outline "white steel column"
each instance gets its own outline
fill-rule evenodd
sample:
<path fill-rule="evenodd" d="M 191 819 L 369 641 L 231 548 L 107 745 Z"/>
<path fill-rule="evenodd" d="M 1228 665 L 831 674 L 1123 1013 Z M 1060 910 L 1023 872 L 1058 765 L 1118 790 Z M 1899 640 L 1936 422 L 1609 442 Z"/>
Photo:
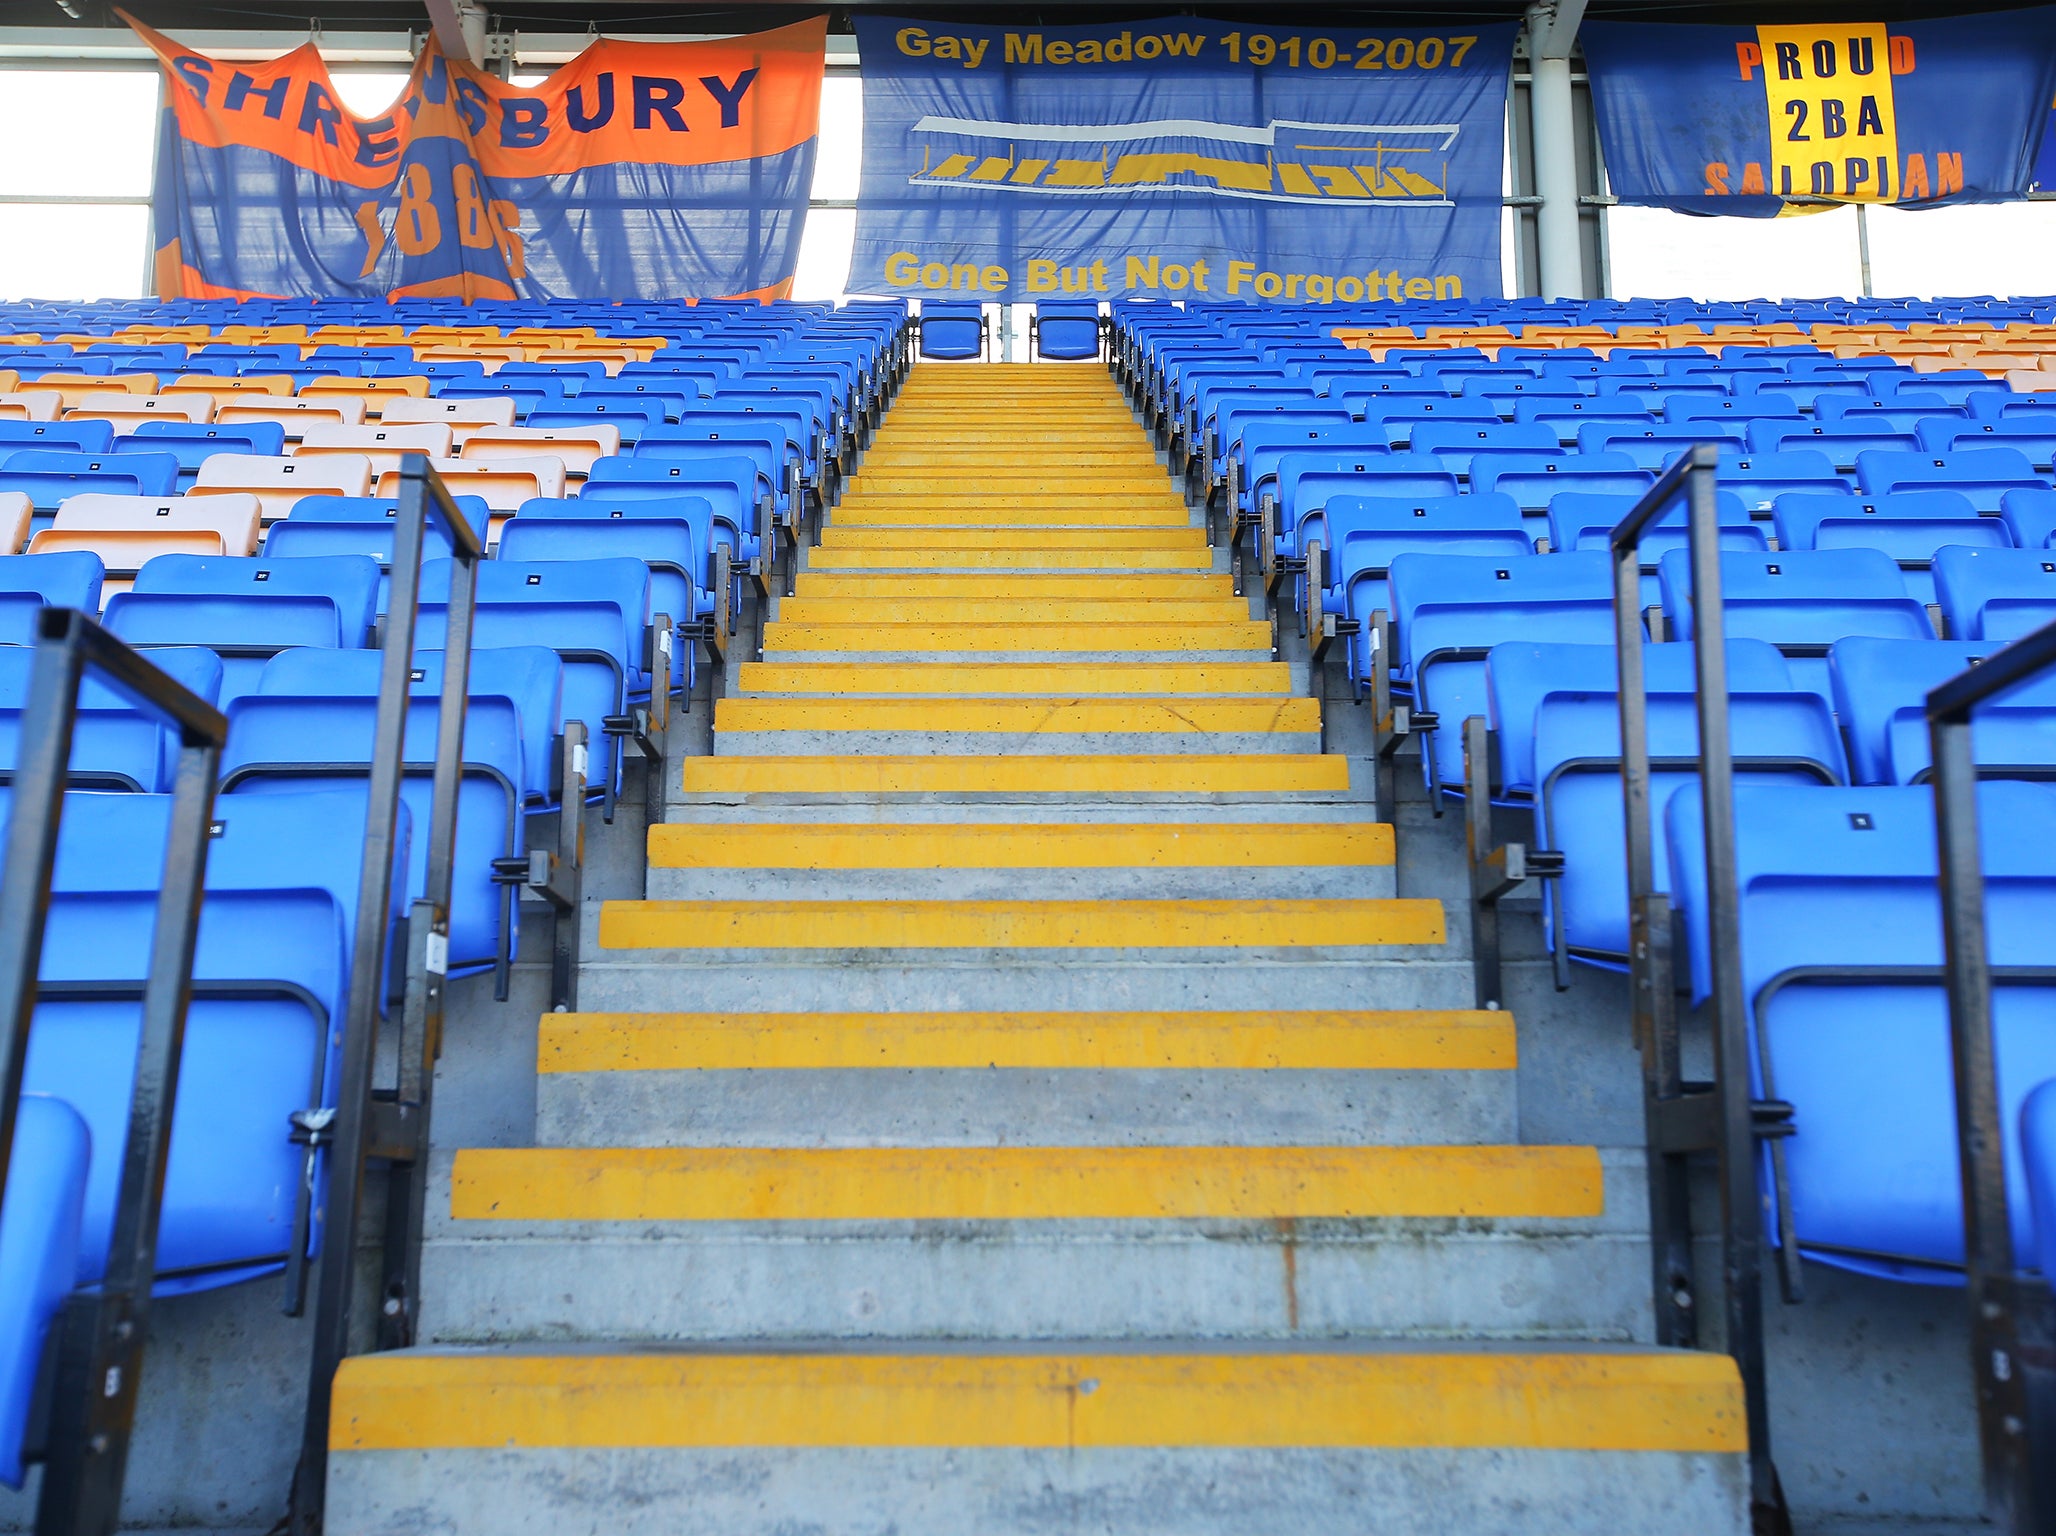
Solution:
<path fill-rule="evenodd" d="M 1543 298 L 1585 298 L 1570 57 L 1585 0 L 1540 0 L 1528 10 L 1531 121 L 1536 193 L 1542 199 L 1537 211 L 1538 283 Z"/>

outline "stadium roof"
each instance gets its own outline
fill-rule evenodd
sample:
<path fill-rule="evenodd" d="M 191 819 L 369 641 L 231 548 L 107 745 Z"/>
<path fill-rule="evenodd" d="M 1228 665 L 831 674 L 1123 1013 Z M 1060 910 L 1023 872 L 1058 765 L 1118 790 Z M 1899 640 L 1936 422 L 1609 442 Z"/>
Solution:
<path fill-rule="evenodd" d="M 1523 0 L 1410 0 L 1374 7 L 1357 4 L 1155 4 L 1108 5 L 1102 0 L 958 0 L 953 5 L 925 6 L 910 0 L 865 0 L 826 7 L 806 4 L 694 5 L 672 0 L 498 0 L 485 6 L 498 30 L 557 33 L 602 30 L 642 35 L 728 33 L 762 28 L 830 10 L 832 31 L 845 31 L 852 12 L 879 11 L 943 20 L 1055 25 L 1138 20 L 1169 14 L 1205 15 L 1281 29 L 1296 27 L 1519 20 L 1527 8 Z M 135 0 L 127 7 L 145 21 L 166 31 L 293 33 L 316 18 L 325 32 L 426 28 L 427 12 L 422 0 L 308 0 L 296 5 L 280 0 Z M 1587 0 L 1586 15 L 1614 19 L 1791 23 L 1856 19 L 1889 21 L 1960 14 L 1966 7 L 1913 0 Z M 43 32 L 120 27 L 112 0 L 0 0 L 0 29 L 25 28 Z M 1976 10 L 2021 9 L 2034 0 L 1986 0 Z"/>

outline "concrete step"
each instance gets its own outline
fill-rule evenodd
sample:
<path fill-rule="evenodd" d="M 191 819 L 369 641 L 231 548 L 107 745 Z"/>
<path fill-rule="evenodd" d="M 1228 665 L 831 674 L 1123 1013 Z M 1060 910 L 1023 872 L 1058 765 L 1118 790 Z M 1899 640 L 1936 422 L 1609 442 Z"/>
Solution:
<path fill-rule="evenodd" d="M 1192 662 L 1237 661 L 1273 655 L 1272 632 L 1267 623 L 1162 624 L 1115 623 L 1092 626 L 1073 624 L 796 624 L 773 621 L 764 628 L 763 653 L 768 662 L 786 655 L 825 653 L 863 654 L 865 660 L 882 660 L 885 652 L 905 661 L 953 661 L 1000 653 L 1032 653 L 1054 659 L 1084 660 L 1089 655 L 1103 661 L 1134 660 L 1134 653 L 1167 653 Z"/>
<path fill-rule="evenodd" d="M 608 901 L 601 906 L 598 945 L 608 951 L 774 950 L 821 951 L 1164 950 L 1218 953 L 1242 948 L 1344 950 L 1372 947 L 1441 945 L 1445 938 L 1442 906 L 1435 900 L 1388 898 L 1312 898 L 1304 899 L 1020 900 Z"/>
<path fill-rule="evenodd" d="M 1154 527 L 1094 527 L 1089 520 L 1029 527 L 990 528 L 978 526 L 966 518 L 950 525 L 846 527 L 838 523 L 824 530 L 819 547 L 828 550 L 873 549 L 1096 551 L 1135 550 L 1202 550 L 1208 547 L 1204 531 L 1183 520 Z"/>
<path fill-rule="evenodd" d="M 853 823 L 658 824 L 647 831 L 650 869 L 868 870 L 1192 868 L 1390 867 L 1395 857 L 1391 827 L 1375 823 L 1289 822 L 1091 822 L 1061 823 Z"/>
<path fill-rule="evenodd" d="M 886 550 L 842 550 L 818 547 L 810 552 L 807 563 L 813 569 L 893 571 L 1015 569 L 1064 573 L 1099 571 L 1122 573 L 1148 571 L 1212 571 L 1217 563 L 1212 549 L 1115 551 L 1051 545 L 1028 550 L 1000 549 L 955 549 L 934 547 Z"/>
<path fill-rule="evenodd" d="M 912 796 L 1017 797 L 1028 796 L 1340 796 L 1350 792 L 1349 762 L 1344 758 L 1310 753 L 1293 755 L 1160 755 L 1127 757 L 1111 754 L 1076 757 L 1042 756 L 713 756 L 684 758 L 678 788 L 686 797 L 736 799 L 760 796 L 900 797 Z"/>
<path fill-rule="evenodd" d="M 453 1223 L 546 1223 L 1134 1221 L 1250 1221 L 1378 1219 L 1594 1218 L 1604 1213 L 1600 1160 L 1593 1148 L 1534 1146 L 1255 1146 L 1206 1143 L 1180 1146 L 1114 1145 L 487 1148 L 459 1149 L 451 1167 L 449 1212 Z"/>
<path fill-rule="evenodd" d="M 1131 950 L 1077 949 L 1053 963 L 1051 950 L 1015 948 L 782 949 L 753 954 L 721 947 L 601 949 L 596 918 L 588 922 L 578 998 L 582 1008 L 613 1012 L 744 1011 L 774 1003 L 790 1011 L 1257 1010 L 1315 1011 L 1345 1000 L 1389 1009 L 1445 1009 L 1470 1006 L 1474 982 L 1468 958 L 1419 945 L 1332 949 L 1248 945 L 1235 949 Z"/>
<path fill-rule="evenodd" d="M 1472 1350 L 1302 1345 L 1267 1350 L 1194 1343 L 1115 1348 L 1053 1344 L 1003 1351 L 928 1346 L 790 1350 L 418 1349 L 358 1355 L 336 1376 L 328 1526 L 338 1536 L 463 1529 L 557 1536 L 787 1535 L 858 1536 L 885 1530 L 1039 1536 L 1055 1528 L 1152 1536 L 1268 1536 L 1288 1528 L 1342 1536 L 1512 1536 L 1539 1531 L 1616 1536 L 1738 1536 L 1748 1527 L 1739 1379 L 1725 1356 L 1645 1349 L 1503 1347 Z"/>
<path fill-rule="evenodd" d="M 478 1344 L 602 1337 L 648 1343 L 901 1337 L 1008 1342 L 1052 1337 L 1241 1339 L 1595 1339 L 1623 1343 L 1649 1339 L 1645 1183 L 1637 1160 L 1572 1148 L 1525 1149 L 1546 1210 L 1446 1215 L 983 1216 L 971 1220 L 852 1214 L 792 1220 L 778 1214 L 793 1199 L 851 1211 L 927 1175 L 945 1197 L 973 1182 L 1013 1209 L 1110 1175 L 1127 1191 L 1132 1169 L 1183 1165 L 1160 1180 L 1189 1203 L 1221 1177 L 1239 1197 L 1212 1204 L 1276 1204 L 1256 1197 L 1310 1165 L 1393 1169 L 1494 1167 L 1509 1148 L 1436 1146 L 1431 1160 L 1404 1146 L 1149 1145 L 1146 1131 L 1115 1147 L 1099 1125 L 1095 1145 L 861 1149 L 828 1147 L 574 1148 L 516 1153 L 483 1184 L 467 1153 L 434 1159 L 426 1218 L 424 1338 Z M 581 1208 L 590 1189 L 615 1190 L 624 1157 L 668 1169 L 750 1169 L 745 1216 L 652 1214 L 643 1183 L 626 1206 L 600 1215 L 465 1214 L 545 1157 L 565 1166 L 544 1179 L 579 1176 Z M 1426 1096 L 1407 1110 L 1415 1124 L 1499 1110 L 1495 1074 L 1467 1073 L 1443 1103 Z M 1307 1075 L 1288 1073 L 1272 1084 L 1281 1120 L 1294 1112 L 1286 1093 Z M 1332 1119 L 1333 1091 L 1299 1112 L 1307 1119 Z M 715 1120 L 683 1133 L 713 1139 L 730 1129 Z M 1023 1188 L 1023 1169 L 1051 1169 L 1044 1183 Z M 729 1111 L 704 1092 L 698 1101 L 720 1118 Z M 694 1177 L 702 1196 L 731 1186 Z M 654 1095 L 644 1109 L 668 1113 L 674 1105 Z M 1255 1111 L 1272 1106 L 1244 1094 L 1237 1102 Z M 792 1088 L 795 1104 L 829 1105 Z M 857 1073 L 817 1082 L 854 1085 Z M 1025 1076 L 1003 1075 L 1001 1093 Z"/>
<path fill-rule="evenodd" d="M 668 900 L 823 900 L 968 901 L 1165 898 L 1231 900 L 1386 897 L 1394 894 L 1390 830 L 1370 823 L 1150 823 L 1094 821 L 1002 824 L 912 820 L 908 821 L 674 824 L 652 827 L 645 896 Z"/>
<path fill-rule="evenodd" d="M 1306 697 L 857 699 L 727 698 L 715 703 L 716 753 L 811 755 L 872 752 L 895 756 L 926 752 L 1020 753 L 1072 755 L 1084 752 L 1311 752 L 1320 749 L 1320 704 Z"/>
<path fill-rule="evenodd" d="M 1090 582 L 1107 582 L 1106 597 L 1066 595 L 1062 591 L 1038 596 L 1044 589 L 1025 589 L 1019 596 L 933 594 L 925 587 L 910 595 L 798 595 L 783 599 L 778 608 L 778 622 L 802 624 L 896 623 L 907 624 L 1105 625 L 1127 623 L 1169 624 L 1245 624 L 1251 622 L 1247 600 L 1229 595 L 1185 597 L 1132 595 L 1122 591 L 1130 577 L 1055 577 L 1073 587 Z M 992 583 L 1003 594 L 1008 578 L 961 578 Z"/>
<path fill-rule="evenodd" d="M 1181 510 L 1185 501 L 1167 479 L 1094 475 L 1074 477 L 1040 475 L 1022 482 L 990 477 L 971 468 L 948 475 L 926 471 L 887 471 L 874 476 L 862 471 L 851 477 L 839 506 L 905 506 L 909 512 L 923 508 L 952 508 L 1003 511 L 1020 506 L 1067 508 L 1074 506 L 1137 506 L 1154 510 Z"/>
<path fill-rule="evenodd" d="M 543 1019 L 538 1052 L 537 1143 L 550 1147 L 998 1145 L 1033 1139 L 1081 1145 L 1178 1145 L 1218 1136 L 1245 1145 L 1454 1144 L 1514 1139 L 1514 1024 L 1507 1013 L 1436 1011 L 1419 1013 L 993 1014 L 970 1013 L 549 1015 Z"/>
<path fill-rule="evenodd" d="M 1025 600 L 1076 599 L 1131 602 L 1142 599 L 1225 599 L 1234 597 L 1232 578 L 1228 573 L 1187 573 L 1118 575 L 926 573 L 885 576 L 862 573 L 801 571 L 796 576 L 796 597 L 782 602 L 831 598 L 889 599 L 895 601 L 939 598 Z M 1247 599 L 1242 600 L 1244 610 L 1235 617 L 1247 618 Z M 780 610 L 784 619 L 800 617 Z"/>
<path fill-rule="evenodd" d="M 927 697 L 1127 697 L 1284 695 L 1292 688 L 1291 670 L 1285 663 L 1267 660 L 1209 664 L 1164 661 L 1077 664 L 1012 662 L 909 664 L 822 661 L 799 663 L 742 663 L 737 670 L 735 698 L 756 695 L 854 697 L 915 695 Z"/>
<path fill-rule="evenodd" d="M 861 495 L 856 481 L 831 513 L 826 526 L 832 530 L 877 527 L 897 528 L 955 526 L 974 519 L 977 526 L 995 530 L 1006 527 L 1191 527 L 1195 515 L 1175 496 L 1156 497 L 1154 502 L 1083 494 L 1066 498 L 1063 505 L 1024 501 L 999 492 L 997 488 L 974 489 L 967 486 L 965 500 L 941 502 L 932 498 L 916 503 L 881 486 L 889 494 Z M 936 480 L 925 474 L 915 482 L 932 489 Z M 963 510 L 967 503 L 977 506 L 974 514 Z M 866 492 L 873 488 L 867 479 L 861 489 Z"/>

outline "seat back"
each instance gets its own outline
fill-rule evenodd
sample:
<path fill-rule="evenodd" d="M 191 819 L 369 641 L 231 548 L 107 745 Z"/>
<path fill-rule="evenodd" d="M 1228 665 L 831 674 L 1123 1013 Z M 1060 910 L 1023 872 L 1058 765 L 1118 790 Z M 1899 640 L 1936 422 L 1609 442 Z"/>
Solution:
<path fill-rule="evenodd" d="M 53 510 L 70 496 L 89 491 L 146 496 L 170 496 L 176 492 L 179 469 L 177 458 L 165 453 L 111 453 L 103 455 L 59 451 L 17 450 L 0 459 L 0 489 L 26 492 L 39 510 Z"/>
<path fill-rule="evenodd" d="M 1829 663 L 1835 706 L 1849 742 L 1857 782 L 1871 784 L 1917 784 L 1926 781 L 1932 765 L 1925 707 L 1926 693 L 1998 651 L 1999 642 L 1956 640 L 1890 640 L 1853 636 L 1830 648 Z M 2039 677 L 1979 706 L 1973 721 L 1973 750 L 1982 775 L 2005 777 L 2056 777 L 2056 679 Z"/>
<path fill-rule="evenodd" d="M 2056 617 L 2056 550 L 1948 547 L 1936 550 L 1931 569 L 1948 639 L 2003 641 L 2017 639 Z"/>
<path fill-rule="evenodd" d="M 1924 787 L 1799 788 L 1743 784 L 1734 795 L 1740 963 L 1762 1093 L 1794 1105 L 1794 1132 L 1784 1150 L 1790 1208 L 1768 1212 L 1774 1241 L 1783 1220 L 1811 1259 L 1886 1278 L 1945 1281 L 1962 1260 L 1963 1224 L 1938 892 L 1933 791 Z M 2056 965 L 2056 860 L 2056 786 L 1988 781 L 1977 792 L 1990 961 L 1995 968 Z M 2056 1075 L 2056 1033 L 2047 1028 L 2056 988 L 2042 981 L 2010 984 L 2002 978 L 1993 990 L 1993 1026 L 2014 1240 L 2024 1248 L 2032 1241 L 2029 1200 L 2014 1132 L 2028 1090 Z M 1672 898 L 1684 919 L 1692 997 L 1703 1003 L 1712 988 L 1700 791 L 1687 783 L 1666 807 Z"/>

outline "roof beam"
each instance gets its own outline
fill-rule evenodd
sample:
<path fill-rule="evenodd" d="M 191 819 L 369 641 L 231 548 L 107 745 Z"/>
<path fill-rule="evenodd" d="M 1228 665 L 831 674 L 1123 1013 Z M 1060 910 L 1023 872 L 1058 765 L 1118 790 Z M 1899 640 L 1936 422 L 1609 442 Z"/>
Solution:
<path fill-rule="evenodd" d="M 486 14 L 483 7 L 460 0 L 424 0 L 434 35 L 447 56 L 466 60 L 475 67 L 483 67 L 485 63 Z"/>

